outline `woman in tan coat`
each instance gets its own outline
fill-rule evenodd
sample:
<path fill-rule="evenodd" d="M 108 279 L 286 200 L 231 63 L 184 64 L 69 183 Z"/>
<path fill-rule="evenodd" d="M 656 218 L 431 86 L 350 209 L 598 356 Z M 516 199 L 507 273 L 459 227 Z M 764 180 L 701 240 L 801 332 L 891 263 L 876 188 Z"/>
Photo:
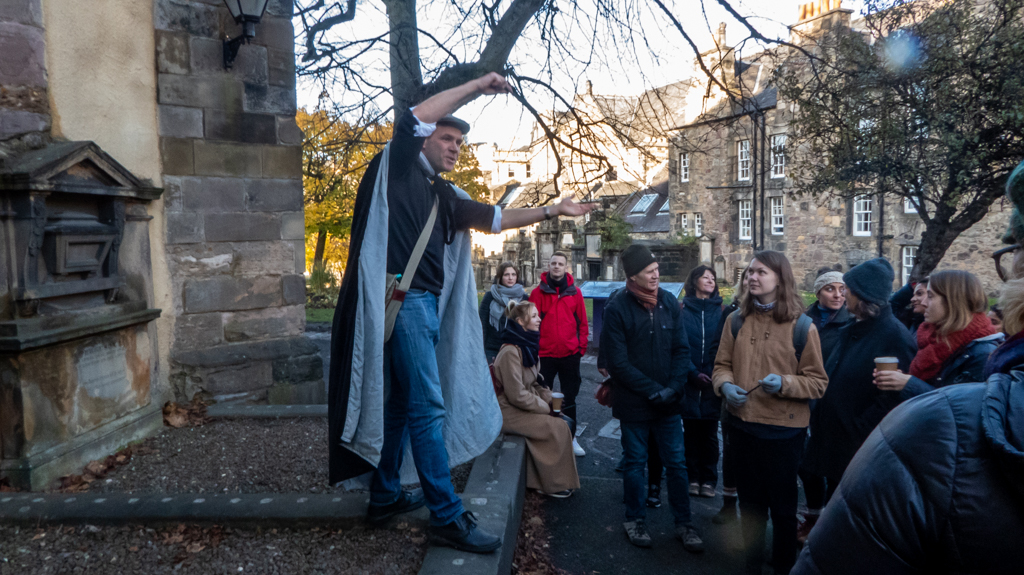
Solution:
<path fill-rule="evenodd" d="M 503 418 L 502 432 L 525 437 L 528 451 L 527 464 L 527 487 L 556 498 L 567 498 L 580 486 L 572 444 L 572 436 L 569 426 L 551 408 L 552 392 L 538 383 L 539 363 L 539 337 L 540 317 L 533 303 L 526 301 L 520 303 L 510 301 L 505 314 L 511 319 L 503 333 L 503 344 L 493 364 L 496 380 L 503 389 L 498 398 Z"/>

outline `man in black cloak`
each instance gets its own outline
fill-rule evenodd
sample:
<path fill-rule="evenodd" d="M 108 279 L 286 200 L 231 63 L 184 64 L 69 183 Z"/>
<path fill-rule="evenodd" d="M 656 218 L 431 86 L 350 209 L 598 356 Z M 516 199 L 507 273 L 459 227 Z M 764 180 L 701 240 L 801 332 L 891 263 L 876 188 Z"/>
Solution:
<path fill-rule="evenodd" d="M 367 520 L 376 525 L 426 504 L 431 513 L 430 533 L 434 542 L 479 554 L 500 548 L 501 538 L 481 530 L 455 494 L 450 479 L 450 462 L 461 463 L 480 455 L 496 439 L 502 421 L 483 354 L 468 228 L 493 233 L 506 229 L 523 227 L 557 215 L 580 216 L 591 210 L 568 199 L 549 207 L 507 210 L 470 200 L 468 195 L 438 175 L 453 169 L 469 124 L 449 114 L 480 95 L 510 94 L 512 88 L 500 74 L 491 73 L 435 95 L 398 117 L 391 142 L 371 162 L 359 188 L 355 204 L 349 257 L 333 322 L 329 390 L 330 481 L 334 483 L 373 471 Z M 403 274 L 436 201 L 437 217 L 388 341 L 384 339 L 385 274 Z M 408 443 L 422 490 L 402 491 L 400 472 Z"/>

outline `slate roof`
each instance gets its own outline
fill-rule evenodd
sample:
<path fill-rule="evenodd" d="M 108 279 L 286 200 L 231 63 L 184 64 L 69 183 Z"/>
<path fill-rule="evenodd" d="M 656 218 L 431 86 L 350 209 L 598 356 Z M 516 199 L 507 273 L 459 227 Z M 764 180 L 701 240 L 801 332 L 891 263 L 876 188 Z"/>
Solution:
<path fill-rule="evenodd" d="M 655 176 L 652 185 L 636 192 L 619 206 L 616 211 L 621 214 L 626 222 L 632 225 L 631 233 L 668 233 L 671 229 L 671 214 L 666 207 L 669 201 L 669 173 L 666 165 Z M 634 212 L 634 208 L 642 211 Z"/>

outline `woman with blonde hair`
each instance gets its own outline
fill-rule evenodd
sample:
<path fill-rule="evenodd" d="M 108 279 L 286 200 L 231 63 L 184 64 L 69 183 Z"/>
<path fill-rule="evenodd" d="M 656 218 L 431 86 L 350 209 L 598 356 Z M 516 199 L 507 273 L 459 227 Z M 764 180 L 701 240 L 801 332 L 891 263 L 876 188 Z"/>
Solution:
<path fill-rule="evenodd" d="M 987 299 L 980 281 L 973 274 L 959 270 L 948 270 L 934 273 L 929 278 L 925 299 L 924 322 L 919 328 L 917 334 L 918 351 L 906 375 L 900 371 L 875 371 L 874 382 L 882 390 L 899 391 L 903 400 L 952 384 L 982 381 L 987 358 L 1005 338 L 997 332 L 987 315 Z"/>
<path fill-rule="evenodd" d="M 503 344 L 494 361 L 494 375 L 499 388 L 498 399 L 503 418 L 502 432 L 526 437 L 527 453 L 527 487 L 556 498 L 567 498 L 580 486 L 570 428 L 552 408 L 552 392 L 538 382 L 539 362 L 540 317 L 536 306 L 530 301 L 511 301 L 506 305 L 507 326 L 503 333 Z"/>

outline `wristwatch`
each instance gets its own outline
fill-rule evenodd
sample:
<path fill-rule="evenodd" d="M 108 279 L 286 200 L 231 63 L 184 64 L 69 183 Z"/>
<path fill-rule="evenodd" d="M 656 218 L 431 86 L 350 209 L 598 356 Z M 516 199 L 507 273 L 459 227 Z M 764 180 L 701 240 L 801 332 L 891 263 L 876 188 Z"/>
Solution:
<path fill-rule="evenodd" d="M 547 220 L 551 219 L 553 215 L 550 210 L 550 206 L 544 206 L 543 211 L 545 219 Z"/>

